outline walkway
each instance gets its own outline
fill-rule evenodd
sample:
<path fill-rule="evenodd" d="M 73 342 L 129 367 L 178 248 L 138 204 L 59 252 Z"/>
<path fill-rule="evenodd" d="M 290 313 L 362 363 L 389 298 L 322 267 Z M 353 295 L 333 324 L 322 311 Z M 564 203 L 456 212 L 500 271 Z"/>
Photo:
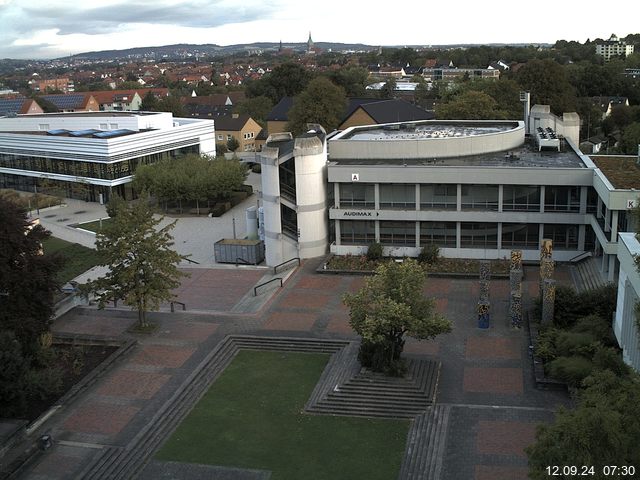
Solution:
<path fill-rule="evenodd" d="M 58 319 L 53 327 L 55 331 L 136 338 L 138 343 L 133 352 L 101 378 L 70 406 L 58 412 L 42 428 L 53 435 L 56 445 L 38 460 L 23 477 L 36 480 L 74 479 L 97 458 L 104 458 L 106 448 L 113 455 L 128 449 L 156 414 L 229 334 L 348 340 L 357 338 L 348 325 L 348 312 L 341 302 L 342 293 L 359 289 L 365 279 L 357 276 L 318 275 L 314 271 L 317 261 L 307 262 L 290 276 L 283 289 L 273 290 L 273 298 L 265 300 L 256 314 L 238 313 L 236 307 L 265 272 L 228 269 L 206 270 L 183 285 L 184 293 L 190 296 L 189 304 L 199 305 L 199 312 L 153 313 L 150 318 L 159 324 L 158 332 L 148 336 L 134 335 L 125 332 L 135 321 L 135 314 L 125 310 L 79 308 Z M 478 290 L 477 280 L 433 279 L 427 281 L 425 292 L 436 299 L 438 309 L 455 323 L 453 332 L 428 342 L 407 341 L 405 354 L 417 359 L 439 360 L 442 365 L 436 400 L 445 413 L 437 428 L 417 430 L 415 435 L 429 436 L 438 446 L 437 475 L 428 478 L 467 480 L 506 478 L 513 480 L 526 479 L 527 463 L 524 448 L 533 441 L 536 423 L 552 420 L 555 407 L 568 404 L 566 394 L 535 390 L 525 331 L 512 331 L 507 324 L 508 280 L 491 281 L 492 325 L 488 330 L 477 329 L 474 311 Z M 524 283 L 524 292 L 529 301 L 537 292 L 537 270 L 528 267 Z M 238 479 L 253 477 L 225 470 L 219 478 Z M 555 277 L 562 282 L 569 282 L 569 272 L 560 266 Z M 155 462 L 149 469 L 159 468 Z M 216 313 L 204 313 L 208 308 Z"/>

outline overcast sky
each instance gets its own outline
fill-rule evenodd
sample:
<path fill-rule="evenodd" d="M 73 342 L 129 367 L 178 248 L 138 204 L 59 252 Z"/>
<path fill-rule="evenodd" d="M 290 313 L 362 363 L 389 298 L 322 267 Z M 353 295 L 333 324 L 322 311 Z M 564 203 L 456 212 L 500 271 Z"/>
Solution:
<path fill-rule="evenodd" d="M 183 43 L 226 45 L 257 42 L 305 42 L 310 31 L 315 42 L 365 43 L 371 45 L 420 45 L 466 43 L 552 43 L 559 39 L 584 41 L 588 38 L 608 38 L 612 32 L 621 37 L 631 33 L 640 33 L 640 26 L 637 22 L 638 0 L 620 0 L 610 5 L 615 9 L 607 14 L 605 4 L 596 0 L 522 2 L 511 0 L 456 0 L 444 1 L 410 0 L 395 1 L 325 0 L 320 1 L 288 0 L 154 0 L 107 1 L 99 0 L 0 0 L 0 58 L 53 58 L 81 52 Z"/>

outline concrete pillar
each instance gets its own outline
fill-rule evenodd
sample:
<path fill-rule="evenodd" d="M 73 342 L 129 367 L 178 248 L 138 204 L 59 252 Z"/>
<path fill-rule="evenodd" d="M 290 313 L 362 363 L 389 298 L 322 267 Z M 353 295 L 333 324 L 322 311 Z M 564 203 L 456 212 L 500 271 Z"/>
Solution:
<path fill-rule="evenodd" d="M 580 190 L 580 208 L 579 213 L 582 214 L 586 214 L 587 212 L 587 205 L 588 187 L 584 186 L 582 186 Z"/>
<path fill-rule="evenodd" d="M 340 208 L 340 184 L 336 182 L 336 183 L 333 184 L 334 192 L 334 202 L 335 208 Z"/>
<path fill-rule="evenodd" d="M 461 184 L 457 184 L 457 194 L 456 205 L 456 209 L 458 212 L 462 210 L 461 206 L 462 200 L 462 186 Z"/>
<path fill-rule="evenodd" d="M 459 249 L 461 248 L 461 222 L 456 222 L 456 248 Z"/>
<path fill-rule="evenodd" d="M 380 187 L 379 183 L 375 183 L 377 184 L 374 184 L 374 206 L 375 210 L 379 210 L 380 208 Z"/>
<path fill-rule="evenodd" d="M 609 282 L 613 282 L 615 279 L 615 270 L 616 262 L 617 258 L 616 255 L 609 255 L 609 259 L 608 272 L 607 278 Z"/>
<path fill-rule="evenodd" d="M 283 260 L 280 200 L 279 169 L 278 160 L 279 148 L 266 145 L 260 153 L 261 167 L 262 199 L 262 203 L 264 218 L 265 250 L 265 260 L 267 265 L 274 266 L 282 262 Z"/>
<path fill-rule="evenodd" d="M 375 222 L 375 242 L 380 243 L 380 227 L 379 222 L 377 219 Z"/>
<path fill-rule="evenodd" d="M 342 245 L 341 244 L 341 222 L 340 220 L 336 220 L 334 221 L 335 229 L 335 244 L 338 246 Z"/>
<path fill-rule="evenodd" d="M 418 248 L 420 248 L 421 244 L 420 239 L 420 223 L 421 222 L 417 221 L 415 223 L 415 233 L 416 237 L 415 246 Z"/>
<path fill-rule="evenodd" d="M 503 212 L 504 189 L 504 185 L 500 184 L 499 186 L 498 197 L 498 211 L 499 213 Z M 500 241 L 499 239 L 499 243 L 500 245 Z"/>
<path fill-rule="evenodd" d="M 605 212 L 605 221 L 604 232 L 610 232 L 611 230 L 611 210 L 610 210 L 607 208 Z"/>
<path fill-rule="evenodd" d="M 602 203 L 603 203 L 601 198 L 598 194 L 597 203 L 596 218 L 600 218 L 602 217 L 601 213 Z"/>
<path fill-rule="evenodd" d="M 617 240 L 618 226 L 618 220 L 619 212 L 618 210 L 615 210 L 611 211 L 611 240 L 612 242 L 616 242 Z"/>
<path fill-rule="evenodd" d="M 497 248 L 498 250 L 502 249 L 502 223 L 499 222 L 497 225 Z"/>
<path fill-rule="evenodd" d="M 546 189 L 545 185 L 542 185 L 540 188 L 540 213 L 544 213 L 545 195 L 545 189 Z"/>
<path fill-rule="evenodd" d="M 416 184 L 415 187 L 416 191 L 415 192 L 415 201 L 416 205 L 415 206 L 415 210 L 418 211 L 420 210 L 421 197 L 420 193 L 420 184 Z"/>

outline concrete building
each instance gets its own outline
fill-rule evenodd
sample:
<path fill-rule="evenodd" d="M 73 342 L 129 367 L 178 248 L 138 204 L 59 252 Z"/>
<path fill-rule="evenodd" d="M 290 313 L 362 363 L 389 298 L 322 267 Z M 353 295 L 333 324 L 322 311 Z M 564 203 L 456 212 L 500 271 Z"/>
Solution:
<path fill-rule="evenodd" d="M 620 265 L 620 270 L 618 278 L 618 291 L 616 311 L 613 326 L 614 334 L 623 353 L 623 360 L 640 373 L 640 330 L 637 322 L 636 305 L 640 299 L 640 275 L 636 267 L 635 259 L 640 253 L 640 244 L 634 233 L 620 233 L 619 238 L 619 247 L 617 255 Z"/>
<path fill-rule="evenodd" d="M 294 139 L 290 133 L 281 133 L 270 135 L 259 156 L 262 170 L 262 205 L 264 216 L 263 226 L 267 264 L 273 266 L 295 257 L 308 258 L 324 255 L 328 248 L 329 231 L 327 209 L 326 159 L 327 155 L 326 132 L 318 125 L 311 127 L 311 132 Z"/>
<path fill-rule="evenodd" d="M 631 55 L 634 51 L 634 45 L 625 43 L 624 41 L 620 41 L 616 35 L 612 34 L 608 40 L 600 42 L 596 44 L 596 54 L 604 57 L 604 61 L 609 61 L 612 57 L 621 56 L 625 56 Z"/>
<path fill-rule="evenodd" d="M 196 119 L 174 118 L 171 113 L 161 112 L 86 112 L 27 115 L 0 119 L 0 188 L 10 188 L 33 191 L 44 184 L 55 185 L 67 196 L 97 201 L 101 198 L 106 202 L 113 191 L 126 198 L 131 198 L 132 194 L 129 184 L 138 165 L 153 163 L 166 158 L 178 157 L 190 153 L 215 155 L 215 134 L 213 121 Z"/>
<path fill-rule="evenodd" d="M 217 143 L 225 145 L 232 137 L 237 140 L 239 145 L 238 152 L 253 152 L 257 150 L 256 145 L 256 138 L 262 129 L 262 127 L 248 115 L 230 114 L 232 115 L 223 115 L 215 117 L 216 131 L 216 139 Z"/>

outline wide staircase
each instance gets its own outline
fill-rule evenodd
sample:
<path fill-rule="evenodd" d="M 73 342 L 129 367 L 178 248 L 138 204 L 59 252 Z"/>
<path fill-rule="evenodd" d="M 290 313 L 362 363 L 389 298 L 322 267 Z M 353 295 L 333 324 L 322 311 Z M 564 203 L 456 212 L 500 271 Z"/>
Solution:
<path fill-rule="evenodd" d="M 608 282 L 600 272 L 600 267 L 602 259 L 598 257 L 592 257 L 581 261 L 571 266 L 571 272 L 578 291 L 580 292 L 592 290 L 596 289 L 606 284 Z"/>

